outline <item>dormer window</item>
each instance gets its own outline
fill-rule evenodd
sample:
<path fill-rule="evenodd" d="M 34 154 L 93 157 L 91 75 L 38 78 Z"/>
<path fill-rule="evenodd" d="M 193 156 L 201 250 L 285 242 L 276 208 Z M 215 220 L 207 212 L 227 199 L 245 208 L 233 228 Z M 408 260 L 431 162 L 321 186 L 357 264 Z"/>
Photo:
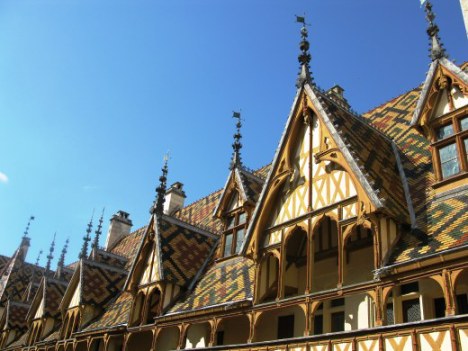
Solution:
<path fill-rule="evenodd" d="M 223 257 L 227 257 L 239 253 L 243 243 L 245 235 L 246 225 L 246 212 L 237 212 L 228 216 L 226 222 L 226 229 L 224 235 L 224 244 Z"/>
<path fill-rule="evenodd" d="M 466 173 L 468 170 L 467 149 L 468 151 L 468 116 L 466 112 L 462 114 L 458 113 L 447 118 L 442 117 L 440 122 L 436 122 L 434 129 L 434 140 L 433 145 L 434 166 L 438 181 L 444 180 L 462 173 Z"/>

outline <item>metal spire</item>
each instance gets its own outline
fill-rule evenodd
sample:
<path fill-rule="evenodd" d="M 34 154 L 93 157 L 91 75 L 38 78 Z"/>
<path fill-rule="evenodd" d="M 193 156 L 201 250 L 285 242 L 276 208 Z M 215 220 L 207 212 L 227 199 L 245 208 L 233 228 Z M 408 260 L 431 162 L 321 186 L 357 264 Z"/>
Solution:
<path fill-rule="evenodd" d="M 30 225 L 31 223 L 35 218 L 34 216 L 30 216 L 30 217 L 25 230 L 24 233 L 23 238 L 27 238 L 28 237 Z"/>
<path fill-rule="evenodd" d="M 65 256 L 67 252 L 69 242 L 69 238 L 67 238 L 63 248 L 61 252 L 61 254 L 57 265 L 58 269 L 63 269 L 65 262 Z"/>
<path fill-rule="evenodd" d="M 168 163 L 169 156 L 170 155 L 166 154 L 163 159 L 164 163 L 162 170 L 162 174 L 159 178 L 160 183 L 158 187 L 156 189 L 156 198 L 153 206 L 150 213 L 160 215 L 163 213 L 164 207 L 165 197 L 167 185 Z"/>
<path fill-rule="evenodd" d="M 41 256 L 43 252 L 43 250 L 41 249 L 38 254 L 35 264 L 37 267 L 39 264 L 39 263 Z"/>
<path fill-rule="evenodd" d="M 99 240 L 100 236 L 102 233 L 102 227 L 104 212 L 105 208 L 103 208 L 102 212 L 95 234 L 94 240 L 92 244 L 92 249 L 98 249 L 99 247 Z"/>
<path fill-rule="evenodd" d="M 49 253 L 47 256 L 47 261 L 45 273 L 50 272 L 51 262 L 54 256 L 53 255 L 53 254 L 55 247 L 56 231 L 54 234 L 53 240 L 50 247 L 49 252 Z"/>
<path fill-rule="evenodd" d="M 448 57 L 439 36 L 439 27 L 434 23 L 435 18 L 435 14 L 432 10 L 432 5 L 430 1 L 426 0 L 425 5 L 426 18 L 428 22 L 429 26 L 428 25 L 427 33 L 429 36 L 431 48 L 430 51 L 430 56 L 433 61 L 439 59 Z"/>
<path fill-rule="evenodd" d="M 314 84 L 312 77 L 311 79 L 310 68 L 311 54 L 309 53 L 309 49 L 310 45 L 308 39 L 308 33 L 306 21 L 304 16 L 296 16 L 296 22 L 302 23 L 301 32 L 301 37 L 300 48 L 301 52 L 299 56 L 298 55 L 298 60 L 300 64 L 300 71 L 299 76 L 296 83 L 296 87 L 299 88 L 306 82 Z"/>
<path fill-rule="evenodd" d="M 87 227 L 86 234 L 83 238 L 83 245 L 81 251 L 79 255 L 79 259 L 82 259 L 87 257 L 88 244 L 91 239 L 90 235 L 92 231 L 92 227 L 93 225 L 92 223 L 94 214 L 94 210 L 93 209 L 93 214 Z"/>
<path fill-rule="evenodd" d="M 231 170 L 238 166 L 242 165 L 241 155 L 240 151 L 242 147 L 241 138 L 242 138 L 241 131 L 242 124 L 241 119 L 241 114 L 242 113 L 233 111 L 233 118 L 237 119 L 236 128 L 236 133 L 232 136 L 234 136 L 234 143 L 232 144 L 233 152 L 230 167 Z"/>

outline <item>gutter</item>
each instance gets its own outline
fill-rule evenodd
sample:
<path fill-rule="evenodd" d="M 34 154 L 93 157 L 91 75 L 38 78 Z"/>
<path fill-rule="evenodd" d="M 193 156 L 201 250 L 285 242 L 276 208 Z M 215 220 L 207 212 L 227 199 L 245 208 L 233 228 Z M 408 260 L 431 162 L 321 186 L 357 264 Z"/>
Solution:
<path fill-rule="evenodd" d="M 460 246 L 435 253 L 415 258 L 402 262 L 394 264 L 377 269 L 373 271 L 375 275 L 379 277 L 384 276 L 390 273 L 390 271 L 398 268 L 404 266 L 421 261 L 430 259 L 436 257 L 440 257 L 443 255 L 445 255 L 458 252 L 463 250 L 468 249 L 468 244 Z M 443 259 L 440 260 L 443 261 Z"/>

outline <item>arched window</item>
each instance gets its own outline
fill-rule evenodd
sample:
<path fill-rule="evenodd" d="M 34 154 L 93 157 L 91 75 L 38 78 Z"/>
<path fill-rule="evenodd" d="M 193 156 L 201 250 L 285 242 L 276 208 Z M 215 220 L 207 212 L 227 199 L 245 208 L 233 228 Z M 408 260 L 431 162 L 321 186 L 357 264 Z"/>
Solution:
<path fill-rule="evenodd" d="M 131 321 L 131 325 L 133 326 L 138 325 L 141 323 L 142 318 L 143 308 L 145 296 L 141 291 L 137 296 L 134 303 L 134 307 L 132 311 Z"/>
<path fill-rule="evenodd" d="M 277 299 L 278 291 L 279 267 L 279 261 L 271 252 L 265 256 L 261 262 L 260 267 L 260 275 L 259 279 L 260 283 L 259 290 L 259 301 L 267 301 Z"/>
<path fill-rule="evenodd" d="M 160 313 L 161 297 L 161 293 L 159 289 L 154 289 L 148 299 L 146 324 L 150 324 L 154 323 L 154 318 L 158 316 Z"/>
<path fill-rule="evenodd" d="M 326 215 L 318 224 L 313 233 L 313 241 L 314 253 L 312 279 L 312 286 L 311 288 L 313 292 L 336 288 L 338 283 L 338 229 L 337 222 Z"/>
<path fill-rule="evenodd" d="M 285 264 L 283 282 L 284 280 L 284 296 L 288 297 L 297 295 L 301 295 L 305 293 L 305 286 L 307 279 L 307 233 L 301 229 L 296 229 L 287 240 L 285 246 Z"/>

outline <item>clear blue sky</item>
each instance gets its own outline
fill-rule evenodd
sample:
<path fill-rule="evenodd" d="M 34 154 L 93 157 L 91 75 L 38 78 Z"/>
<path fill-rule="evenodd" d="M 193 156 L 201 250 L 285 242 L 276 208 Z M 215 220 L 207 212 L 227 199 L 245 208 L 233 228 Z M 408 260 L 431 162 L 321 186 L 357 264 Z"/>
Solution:
<path fill-rule="evenodd" d="M 47 251 L 54 232 L 58 231 L 56 259 L 67 236 L 72 240 L 67 262 L 76 259 L 87 223 L 94 207 L 98 213 L 106 206 L 104 232 L 112 214 L 121 209 L 130 213 L 136 228 L 145 225 L 149 217 L 148 210 L 153 200 L 164 153 L 170 149 L 169 182 L 184 182 L 189 203 L 222 187 L 227 177 L 234 124 L 232 110 L 241 109 L 244 119 L 243 160 L 250 168 L 258 168 L 271 161 L 294 97 L 300 25 L 294 22 L 294 14 L 306 14 L 310 27 L 312 71 L 318 85 L 326 89 L 337 83 L 341 85 L 354 109 L 364 112 L 418 85 L 423 81 L 430 62 L 424 12 L 417 0 L 255 0 L 172 0 L 168 1 L 144 0 L 30 0 L 1 0 L 0 8 L 0 254 L 11 255 L 18 245 L 29 216 L 37 216 L 29 231 L 33 242 L 27 259 L 33 263 L 40 249 Z M 433 0 L 442 39 L 452 59 L 459 63 L 468 60 L 468 46 L 458 0 Z M 40 263 L 45 264 L 45 252 Z"/>

